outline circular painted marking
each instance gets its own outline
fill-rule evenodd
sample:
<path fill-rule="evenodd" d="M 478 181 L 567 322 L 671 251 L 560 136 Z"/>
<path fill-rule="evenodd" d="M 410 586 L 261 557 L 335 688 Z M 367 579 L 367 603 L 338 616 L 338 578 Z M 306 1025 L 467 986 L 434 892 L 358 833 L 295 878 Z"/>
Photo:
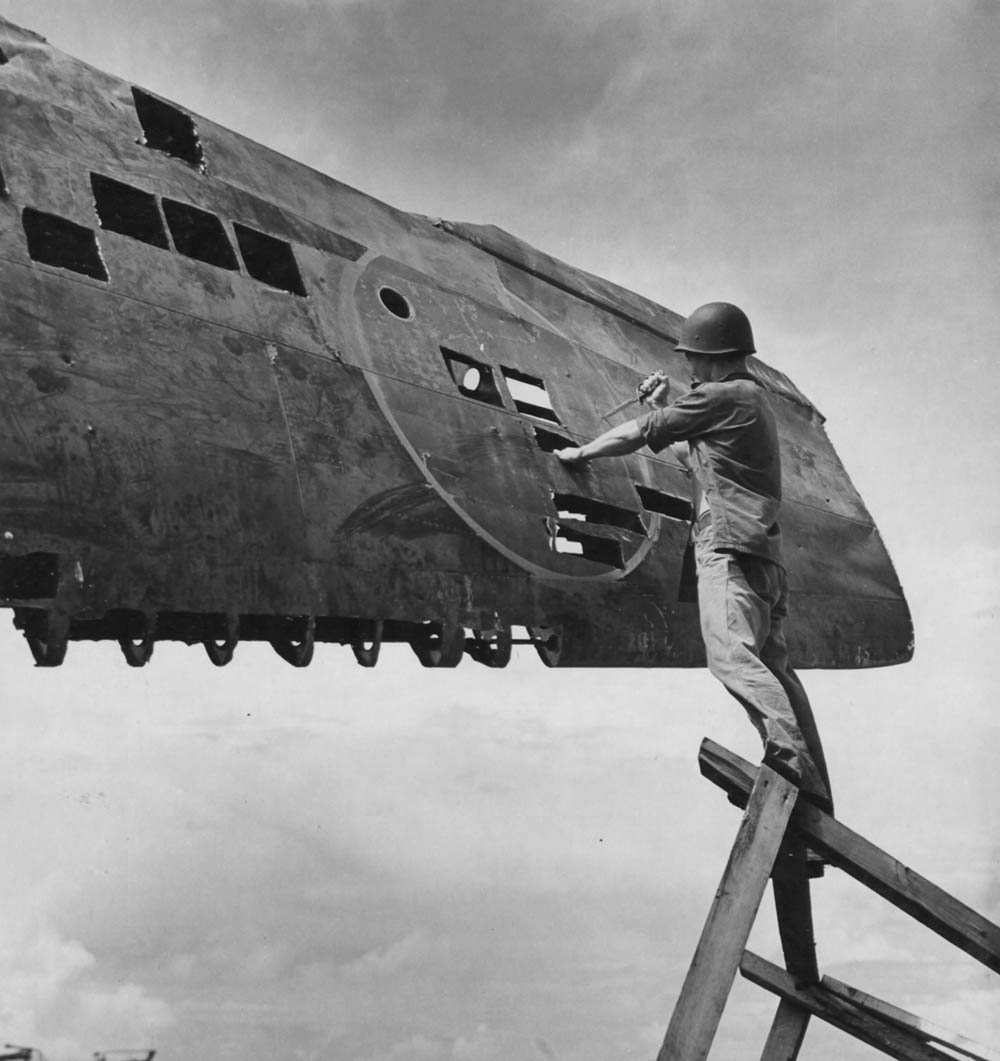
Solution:
<path fill-rule="evenodd" d="M 642 512 L 647 534 L 629 539 L 602 538 L 596 525 L 595 542 L 620 543 L 621 567 L 553 549 L 559 519 L 552 506 L 550 458 L 533 441 L 538 424 L 530 415 L 484 400 L 477 392 L 484 384 L 484 369 L 473 364 L 456 373 L 444 353 L 453 343 L 488 366 L 496 376 L 526 323 L 506 317 L 503 311 L 434 284 L 432 279 L 384 258 L 368 261 L 366 270 L 354 276 L 353 299 L 345 299 L 345 308 L 352 306 L 360 353 L 371 370 L 365 377 L 387 421 L 435 493 L 486 543 L 538 579 L 615 582 L 623 578 L 644 560 L 660 536 L 661 518 L 656 512 Z M 511 445 L 509 468 L 518 467 L 517 497 L 503 496 L 501 484 L 485 473 L 456 476 L 455 470 L 481 458 L 484 471 L 496 454 L 495 445 Z M 573 355 L 571 342 L 554 333 L 546 338 L 553 361 Z M 392 318 L 411 322 L 416 316 L 415 303 L 421 315 L 416 330 L 399 330 Z M 408 297 L 389 284 L 387 273 L 401 273 L 392 281 L 407 290 Z M 615 475 L 630 489 L 624 466 Z M 467 336 L 460 344 L 454 339 L 458 329 Z M 470 420 L 481 420 L 481 427 L 471 428 Z M 482 400 L 481 406 L 471 405 L 469 398 Z M 377 310 L 379 303 L 393 318 Z"/>

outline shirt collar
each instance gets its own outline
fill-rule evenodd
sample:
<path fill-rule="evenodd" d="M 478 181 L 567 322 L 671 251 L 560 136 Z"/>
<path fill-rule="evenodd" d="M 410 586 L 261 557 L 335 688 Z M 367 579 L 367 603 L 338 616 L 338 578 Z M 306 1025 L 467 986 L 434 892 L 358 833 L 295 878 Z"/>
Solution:
<path fill-rule="evenodd" d="M 696 389 L 706 382 L 727 382 L 737 380 L 747 380 L 759 384 L 758 379 L 748 372 L 736 371 L 728 374 L 718 381 L 698 381 L 692 384 L 691 390 Z"/>

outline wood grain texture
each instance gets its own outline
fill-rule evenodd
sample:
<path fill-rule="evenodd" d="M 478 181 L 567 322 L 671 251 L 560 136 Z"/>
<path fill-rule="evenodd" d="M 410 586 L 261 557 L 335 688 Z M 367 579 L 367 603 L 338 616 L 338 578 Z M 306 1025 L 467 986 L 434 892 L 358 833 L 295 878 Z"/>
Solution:
<path fill-rule="evenodd" d="M 899 1061 L 943 1061 L 948 1056 L 928 1045 L 909 1031 L 889 1022 L 882 1017 L 859 1009 L 835 994 L 819 986 L 801 989 L 796 987 L 791 975 L 749 951 L 747 951 L 740 965 L 740 971 L 747 979 L 865 1043 Z"/>
<path fill-rule="evenodd" d="M 833 864 L 995 972 L 1000 972 L 1000 928 L 848 827 L 804 801 L 799 801 L 792 819 L 792 827 Z M 698 760 L 704 775 L 738 799 L 745 800 L 752 790 L 756 773 L 752 765 L 710 741 L 704 741 Z"/>
<path fill-rule="evenodd" d="M 700 1061 L 707 1057 L 747 939 L 751 929 L 794 804 L 796 788 L 764 766 L 759 774 L 730 856 L 670 1022 L 657 1061 Z"/>
<path fill-rule="evenodd" d="M 781 998 L 761 1056 L 761 1061 L 797 1061 L 808 1026 L 811 1014 L 808 1010 L 788 1000 Z"/>

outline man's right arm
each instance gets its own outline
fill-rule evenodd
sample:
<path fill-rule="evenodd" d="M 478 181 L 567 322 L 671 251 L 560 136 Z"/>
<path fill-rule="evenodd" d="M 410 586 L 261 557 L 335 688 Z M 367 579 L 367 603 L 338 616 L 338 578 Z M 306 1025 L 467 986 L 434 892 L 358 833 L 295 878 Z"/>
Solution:
<path fill-rule="evenodd" d="M 594 459 L 623 455 L 634 452 L 646 443 L 639 426 L 639 420 L 634 420 L 611 429 L 592 441 L 580 447 L 572 447 L 556 451 L 555 455 L 562 462 L 570 465 L 589 462 Z"/>
<path fill-rule="evenodd" d="M 635 420 L 611 429 L 592 441 L 580 447 L 572 447 L 556 451 L 555 455 L 564 463 L 571 465 L 588 462 L 593 459 L 624 455 L 634 452 L 643 446 L 646 440 L 640 426 L 641 420 Z M 640 401 L 647 401 L 655 408 L 661 408 L 667 404 L 670 386 L 669 380 L 664 373 L 656 372 L 646 377 L 636 389 Z"/>

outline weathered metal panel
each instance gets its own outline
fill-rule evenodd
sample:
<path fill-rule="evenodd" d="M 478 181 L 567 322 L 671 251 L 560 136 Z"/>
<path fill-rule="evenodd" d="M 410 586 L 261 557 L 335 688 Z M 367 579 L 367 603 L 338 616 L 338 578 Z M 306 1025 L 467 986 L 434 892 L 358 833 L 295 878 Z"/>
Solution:
<path fill-rule="evenodd" d="M 689 480 L 670 454 L 637 454 L 575 470 L 562 466 L 551 450 L 604 430 L 603 414 L 630 394 L 643 374 L 665 366 L 679 390 L 687 375 L 672 347 L 679 315 L 491 229 L 441 224 L 396 210 L 178 107 L 168 112 L 197 143 L 188 162 L 145 145 L 131 85 L 81 65 L 0 19 L 0 43 L 11 61 L 0 68 L 0 160 L 7 191 L 0 199 L 0 531 L 4 532 L 0 603 L 71 614 L 74 637 L 120 637 L 122 609 L 162 615 L 170 636 L 198 639 L 218 615 L 240 613 L 251 636 L 274 636 L 288 616 L 315 615 L 327 639 L 349 638 L 357 619 L 385 619 L 406 639 L 428 621 L 489 629 L 498 620 L 552 631 L 545 659 L 567 665 L 697 666 L 704 662 L 696 609 L 682 580 L 688 542 Z M 754 368 L 773 397 L 786 463 L 786 532 L 796 611 L 789 636 L 800 664 L 868 667 L 909 658 L 911 633 L 905 601 L 877 532 L 806 398 L 780 373 L 757 361 Z M 303 285 L 267 283 L 236 257 L 227 269 L 101 226 L 91 174 L 153 196 L 213 213 L 236 251 L 234 222 L 288 243 Z M 32 260 L 21 216 L 27 207 L 89 229 L 108 275 L 74 259 Z"/>

